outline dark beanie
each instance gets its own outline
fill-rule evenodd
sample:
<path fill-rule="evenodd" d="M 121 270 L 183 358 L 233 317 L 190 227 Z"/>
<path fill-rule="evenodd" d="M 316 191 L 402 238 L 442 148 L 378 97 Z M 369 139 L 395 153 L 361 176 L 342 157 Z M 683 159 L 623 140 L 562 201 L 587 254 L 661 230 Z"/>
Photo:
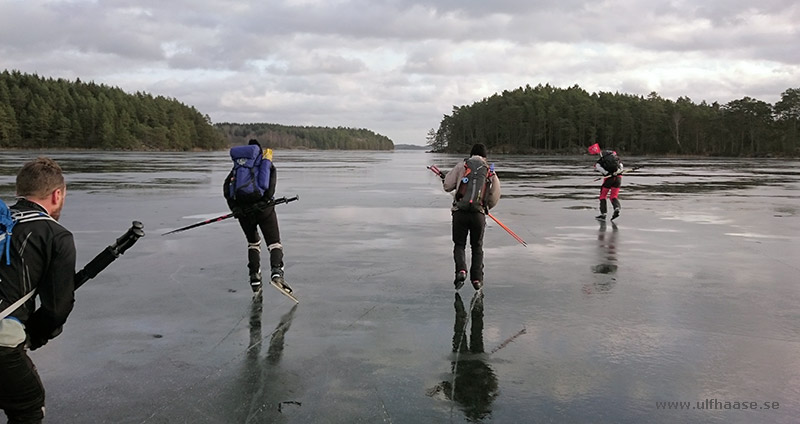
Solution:
<path fill-rule="evenodd" d="M 255 139 L 250 139 L 248 143 L 248 145 L 258 145 L 260 149 L 261 148 L 261 144 Z"/>
<path fill-rule="evenodd" d="M 478 143 L 473 145 L 471 150 L 470 155 L 471 156 L 477 155 L 486 158 L 487 156 L 487 150 L 484 144 L 480 143 Z"/>

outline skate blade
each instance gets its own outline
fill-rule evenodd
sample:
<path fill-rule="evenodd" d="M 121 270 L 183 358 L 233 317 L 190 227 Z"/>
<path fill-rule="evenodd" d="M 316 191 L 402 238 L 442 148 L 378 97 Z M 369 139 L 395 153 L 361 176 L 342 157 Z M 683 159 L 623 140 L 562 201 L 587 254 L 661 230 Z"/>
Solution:
<path fill-rule="evenodd" d="M 274 282 L 270 281 L 270 284 L 278 290 L 283 294 L 292 300 L 296 303 L 299 303 L 299 300 L 296 299 L 292 293 L 288 292 L 280 286 Z"/>

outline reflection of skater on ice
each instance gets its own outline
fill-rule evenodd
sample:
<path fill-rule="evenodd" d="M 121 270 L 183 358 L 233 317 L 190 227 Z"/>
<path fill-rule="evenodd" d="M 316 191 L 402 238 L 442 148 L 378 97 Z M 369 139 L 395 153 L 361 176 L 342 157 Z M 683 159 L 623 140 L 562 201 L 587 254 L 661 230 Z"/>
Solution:
<path fill-rule="evenodd" d="M 246 395 L 238 401 L 243 405 L 235 412 L 243 414 L 238 422 L 274 422 L 274 414 L 280 414 L 281 405 L 288 403 L 300 406 L 299 402 L 283 399 L 283 395 L 275 396 L 286 389 L 281 383 L 280 372 L 277 366 L 280 361 L 284 347 L 284 338 L 291 325 L 297 305 L 281 317 L 280 321 L 273 332 L 269 335 L 270 339 L 265 359 L 260 357 L 261 346 L 264 341 L 261 322 L 262 318 L 262 293 L 258 292 L 253 299 L 251 307 L 250 320 L 250 339 L 247 351 L 245 365 L 242 371 L 243 379 L 239 387 Z"/>
<path fill-rule="evenodd" d="M 497 376 L 487 362 L 488 354 L 484 353 L 483 334 L 483 291 L 475 293 L 470 303 L 471 319 L 470 334 L 467 338 L 466 327 L 469 320 L 464 304 L 459 293 L 455 293 L 455 318 L 453 344 L 454 360 L 451 364 L 452 380 L 442 382 L 429 391 L 429 397 L 441 393 L 449 400 L 453 400 L 460 404 L 468 420 L 473 421 L 479 421 L 491 415 L 491 404 L 497 396 L 498 386 Z"/>
<path fill-rule="evenodd" d="M 267 361 L 271 364 L 276 364 L 280 361 L 284 347 L 284 337 L 291 325 L 293 317 L 298 305 L 296 303 L 290 311 L 282 316 L 279 323 L 271 335 L 267 356 Z"/>
<path fill-rule="evenodd" d="M 293 317 L 298 305 L 295 304 L 292 309 L 281 317 L 280 321 L 273 332 L 271 333 L 267 356 L 267 362 L 274 365 L 279 362 L 284 348 L 284 338 L 292 323 Z M 250 343 L 248 347 L 248 358 L 257 359 L 260 352 L 260 347 L 263 341 L 261 327 L 262 301 L 261 292 L 252 301 L 250 321 Z"/>
<path fill-rule="evenodd" d="M 595 282 L 584 287 L 584 291 L 588 294 L 594 292 L 605 292 L 610 291 L 617 281 L 615 275 L 618 268 L 616 247 L 618 232 L 617 224 L 611 223 L 612 230 L 609 233 L 606 221 L 601 221 L 598 232 L 597 241 L 598 263 L 591 267 L 592 273 L 597 274 Z"/>

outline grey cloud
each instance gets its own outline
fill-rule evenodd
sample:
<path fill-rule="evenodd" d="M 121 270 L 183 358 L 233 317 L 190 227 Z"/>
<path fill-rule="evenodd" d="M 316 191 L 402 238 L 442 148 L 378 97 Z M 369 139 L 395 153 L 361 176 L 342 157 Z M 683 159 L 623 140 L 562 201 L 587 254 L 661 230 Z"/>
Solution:
<path fill-rule="evenodd" d="M 56 77 L 78 78 L 177 98 L 218 120 L 259 121 L 386 128 L 390 137 L 419 133 L 419 140 L 455 104 L 467 104 L 500 91 L 528 84 L 548 83 L 564 87 L 577 84 L 589 91 L 617 91 L 645 95 L 654 89 L 665 97 L 726 102 L 745 94 L 774 103 L 782 91 L 800 81 L 799 6 L 790 1 L 710 0 L 701 3 L 679 0 L 589 2 L 582 0 L 521 1 L 449 0 L 426 2 L 415 0 L 366 0 L 310 3 L 292 7 L 289 2 L 245 2 L 230 0 L 164 0 L 73 2 L 0 0 L 0 56 L 4 67 Z"/>
<path fill-rule="evenodd" d="M 303 55 L 292 58 L 288 63 L 286 67 L 270 67 L 270 70 L 285 74 L 294 75 L 336 74 L 351 74 L 365 71 L 367 68 L 362 60 L 354 58 L 348 58 L 334 55 L 314 53 L 310 55 Z"/>

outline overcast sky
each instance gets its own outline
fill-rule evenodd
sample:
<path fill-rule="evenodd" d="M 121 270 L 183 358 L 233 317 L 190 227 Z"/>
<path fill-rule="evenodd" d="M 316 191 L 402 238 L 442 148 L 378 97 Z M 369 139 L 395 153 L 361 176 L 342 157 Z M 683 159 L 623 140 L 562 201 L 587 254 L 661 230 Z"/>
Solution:
<path fill-rule="evenodd" d="M 748 96 L 774 104 L 787 88 L 800 88 L 800 2 L 793 0 L 447 0 L 428 2 L 409 0 L 293 0 L 277 1 L 175 0 L 76 0 L 68 1 L 0 0 L 0 68 L 71 80 L 76 78 L 117 87 L 131 93 L 138 91 L 172 97 L 210 116 L 213 122 L 266 122 L 292 125 L 364 127 L 389 137 L 396 143 L 424 144 L 427 131 L 436 127 L 453 106 L 469 104 L 502 91 L 542 83 L 565 88 L 576 84 L 590 92 L 606 91 L 642 95 L 655 91 L 665 98 L 689 97 L 693 102 L 727 102 Z"/>

